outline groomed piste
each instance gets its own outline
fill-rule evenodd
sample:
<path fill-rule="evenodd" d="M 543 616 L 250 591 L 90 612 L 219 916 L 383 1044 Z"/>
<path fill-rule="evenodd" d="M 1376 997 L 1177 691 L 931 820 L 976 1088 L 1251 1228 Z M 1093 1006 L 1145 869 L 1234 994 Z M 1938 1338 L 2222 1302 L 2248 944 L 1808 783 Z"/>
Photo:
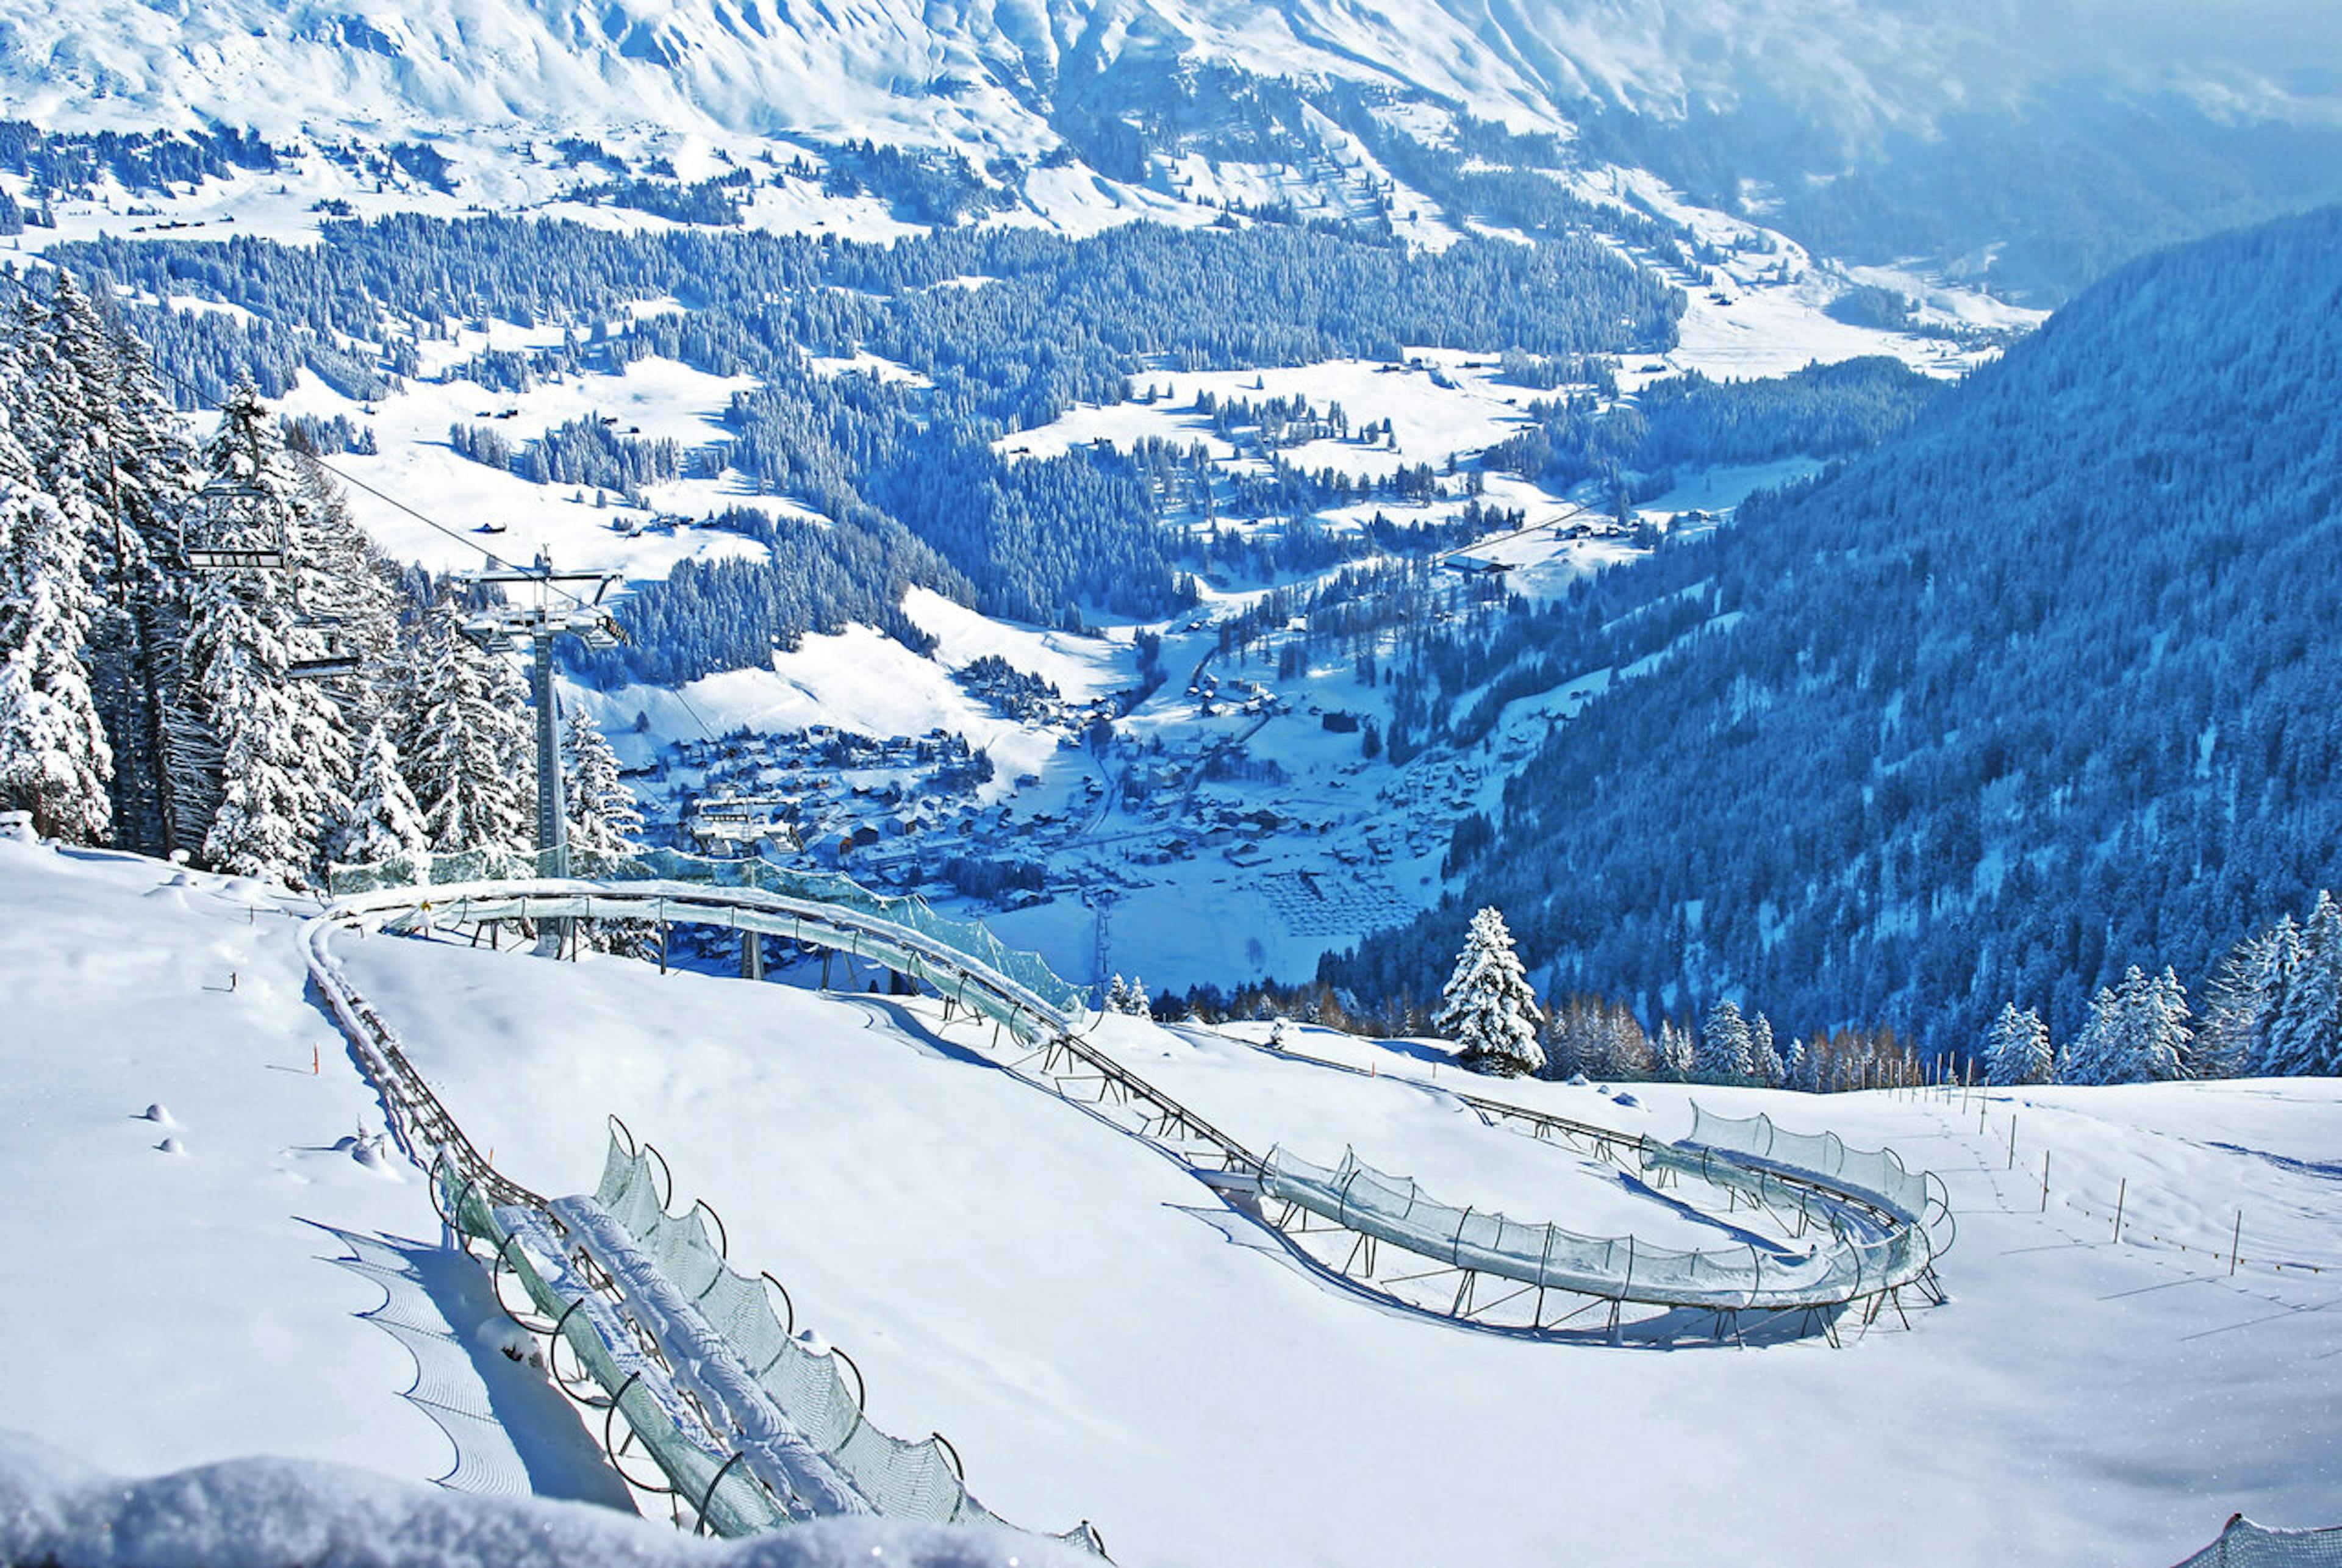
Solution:
<path fill-rule="evenodd" d="M 507 925 L 556 935 L 595 922 L 630 922 L 654 932 L 662 964 L 675 924 L 738 932 L 744 975 L 761 975 L 764 936 L 851 954 L 900 973 L 993 1024 L 988 1050 L 1001 1065 L 1146 1142 L 1277 1237 L 1326 1283 L 1382 1307 L 1475 1330 L 1561 1340 L 1727 1343 L 1869 1327 L 1887 1311 L 1907 1323 L 1905 1295 L 1940 1304 L 1935 1265 L 1954 1234 L 1941 1184 L 1893 1155 L 1696 1110 L 1691 1137 L 1672 1144 L 1470 1094 L 1458 1097 L 1488 1124 L 1594 1153 L 1655 1196 L 1733 1215 L 1737 1244 L 1686 1252 L 1447 1204 L 1347 1153 L 1331 1167 L 1275 1147 L 1257 1154 L 1139 1075 L 1091 1038 L 1082 995 L 1036 955 L 1006 949 L 980 926 L 833 876 L 656 851 L 571 864 L 585 876 L 545 877 L 535 856 L 501 852 L 416 857 L 335 873 L 333 904 L 305 928 L 307 965 L 453 1228 L 495 1272 L 508 1311 L 545 1340 L 547 1365 L 566 1393 L 595 1413 L 619 1473 L 696 1531 L 742 1536 L 811 1517 L 861 1513 L 944 1522 L 1000 1523 L 968 1493 L 947 1441 L 900 1441 L 866 1423 L 852 1361 L 797 1325 L 785 1287 L 732 1267 L 722 1222 L 704 1203 L 675 1216 L 666 1161 L 617 1124 L 596 1193 L 548 1200 L 494 1170 L 408 1062 L 395 1029 L 351 984 L 330 949 L 337 929 L 499 934 Z M 1087 1522 L 1056 1537 L 1104 1554 L 1103 1540 Z"/>

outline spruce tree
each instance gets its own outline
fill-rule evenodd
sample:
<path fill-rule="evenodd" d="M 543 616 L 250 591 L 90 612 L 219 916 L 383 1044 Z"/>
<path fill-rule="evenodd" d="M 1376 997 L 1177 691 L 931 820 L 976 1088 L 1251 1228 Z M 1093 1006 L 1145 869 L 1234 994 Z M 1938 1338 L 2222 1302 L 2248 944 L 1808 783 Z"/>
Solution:
<path fill-rule="evenodd" d="M 521 682 L 506 664 L 462 634 L 460 606 L 445 599 L 430 611 L 411 652 L 405 705 L 408 725 L 399 746 L 407 782 L 422 813 L 432 850 L 451 853 L 479 849 L 523 851 L 534 846 L 534 739 Z"/>
<path fill-rule="evenodd" d="M 369 721 L 359 748 L 356 777 L 335 853 L 336 861 L 351 864 L 376 864 L 425 852 L 429 845 L 420 809 L 403 778 L 388 718 L 378 711 Z"/>
<path fill-rule="evenodd" d="M 205 864 L 235 874 L 277 876 L 298 887 L 321 884 L 331 836 L 345 814 L 354 759 L 347 718 L 325 689 L 290 674 L 305 627 L 295 591 L 308 560 L 307 525 L 315 503 L 255 393 L 247 385 L 232 394 L 203 459 L 208 481 L 199 502 L 198 542 L 212 549 L 277 553 L 285 566 L 208 570 L 195 574 L 183 678 L 186 695 L 216 745 L 216 773 L 207 782 L 216 799 L 199 852 Z"/>
<path fill-rule="evenodd" d="M 638 802 L 623 781 L 615 752 L 584 705 L 574 704 L 569 709 L 563 744 L 564 799 L 568 816 L 568 838 L 578 874 L 588 874 L 596 858 L 621 858 L 636 851 L 644 823 Z"/>
<path fill-rule="evenodd" d="M 59 273 L 45 295 L 29 287 L 20 295 L 9 334 L 8 351 L 24 371 L 19 395 L 12 396 L 38 478 L 84 534 L 83 570 L 95 610 L 85 645 L 89 684 L 115 761 L 112 784 L 115 838 L 130 847 L 156 854 L 177 845 L 168 758 L 170 736 L 183 724 L 176 711 L 177 653 L 185 638 L 185 585 L 175 552 L 180 525 L 195 484 L 193 454 L 142 345 L 65 274 Z"/>
<path fill-rule="evenodd" d="M 1693 1066 L 1693 1076 L 1696 1081 L 1712 1084 L 1741 1084 L 1751 1077 L 1751 1037 L 1749 1029 L 1736 1003 L 1725 997 L 1711 1007 L 1700 1034 Z"/>
<path fill-rule="evenodd" d="M 1537 1043 L 1538 1011 L 1501 912 L 1492 906 L 1481 909 L 1472 919 L 1456 965 L 1443 991 L 1443 1001 L 1433 1025 L 1460 1046 L 1459 1061 L 1474 1071 L 1506 1075 L 1538 1072 L 1544 1065 L 1544 1052 Z"/>
<path fill-rule="evenodd" d="M 2013 1001 L 2006 1004 L 1987 1036 L 1982 1052 L 1987 1082 L 1996 1086 L 2011 1086 L 2048 1082 L 2055 1071 L 2055 1059 L 2047 1025 L 2034 1009 L 2019 1010 Z"/>
<path fill-rule="evenodd" d="M 2302 925 L 2295 969 L 2273 1022 L 2263 1072 L 2287 1075 L 2342 1074 L 2342 905 L 2322 890 L 2308 918 Z"/>
<path fill-rule="evenodd" d="M 1760 1012 L 1749 1027 L 1751 1071 L 1756 1081 L 1765 1087 L 1775 1088 L 1782 1086 L 1786 1077 L 1786 1066 L 1775 1045 L 1773 1029 L 1768 1018 Z"/>
<path fill-rule="evenodd" d="M 113 819 L 108 786 L 113 761 L 87 682 L 85 658 L 93 605 L 81 566 L 81 533 L 52 498 L 4 472 L 15 454 L 12 444 L 0 453 L 0 804 L 31 813 L 36 832 L 71 843 L 103 841 Z"/>

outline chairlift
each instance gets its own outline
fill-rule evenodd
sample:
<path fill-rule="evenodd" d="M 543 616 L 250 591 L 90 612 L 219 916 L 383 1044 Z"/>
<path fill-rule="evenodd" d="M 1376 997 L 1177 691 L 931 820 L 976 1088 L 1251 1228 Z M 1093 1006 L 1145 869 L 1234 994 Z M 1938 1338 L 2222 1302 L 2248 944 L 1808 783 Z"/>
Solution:
<path fill-rule="evenodd" d="M 290 660 L 287 666 L 287 674 L 290 678 L 300 680 L 326 680 L 355 676 L 360 672 L 361 663 L 357 656 L 343 654 L 333 654 L 312 658 Z"/>
<path fill-rule="evenodd" d="M 187 547 L 183 550 L 184 558 L 191 569 L 211 571 L 233 570 L 282 572 L 286 566 L 284 550 L 273 547 Z"/>

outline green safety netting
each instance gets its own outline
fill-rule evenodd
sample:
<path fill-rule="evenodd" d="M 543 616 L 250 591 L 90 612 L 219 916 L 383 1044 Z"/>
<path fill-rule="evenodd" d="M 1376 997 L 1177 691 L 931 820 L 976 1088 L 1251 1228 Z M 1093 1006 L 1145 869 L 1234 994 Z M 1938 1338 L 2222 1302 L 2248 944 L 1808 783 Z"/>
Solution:
<path fill-rule="evenodd" d="M 1926 1173 L 1909 1173 L 1893 1150 L 1850 1151 L 1835 1134 L 1807 1134 L 1787 1132 L 1762 1114 L 1751 1118 L 1726 1118 L 1706 1111 L 1694 1103 L 1694 1129 L 1686 1144 L 1757 1160 L 1784 1169 L 1816 1174 L 1841 1190 L 1866 1196 L 1915 1223 L 1926 1218 L 1928 1198 Z"/>
<path fill-rule="evenodd" d="M 876 1514 L 936 1523 L 1006 1524 L 968 1493 L 939 1438 L 912 1443 L 883 1433 L 866 1420 L 833 1355 L 793 1337 L 773 1313 L 766 1285 L 732 1271 L 708 1235 L 698 1207 L 679 1217 L 666 1213 L 648 1157 L 626 1149 L 614 1134 L 596 1198 L 734 1349 L 786 1421 L 843 1473 Z M 545 1278 L 525 1250 L 514 1244 L 478 1182 L 466 1182 L 445 1161 L 433 1172 L 450 1225 L 498 1249 L 543 1314 L 556 1321 L 581 1363 L 606 1393 L 617 1393 L 617 1408 L 676 1490 L 702 1509 L 710 1529 L 726 1537 L 756 1533 L 793 1521 L 768 1489 L 742 1469 L 726 1469 L 733 1452 L 688 1403 L 639 1377 L 597 1332 L 590 1313 L 570 1312 L 577 1287 Z M 1097 1534 L 1086 1524 L 1052 1538 L 1103 1555 Z"/>
<path fill-rule="evenodd" d="M 1002 1523 L 967 1492 L 939 1438 L 909 1443 L 884 1433 L 867 1422 L 834 1355 L 793 1336 L 771 1310 L 765 1284 L 732 1271 L 710 1236 L 697 1206 L 680 1217 L 666 1213 L 650 1159 L 627 1148 L 614 1134 L 596 1198 L 732 1346 L 786 1421 L 834 1464 L 880 1515 L 946 1523 Z M 1095 1550 L 1095 1534 L 1086 1525 L 1055 1538 Z"/>
<path fill-rule="evenodd" d="M 2342 1568 L 2342 1527 L 2300 1530 L 2275 1529 L 2260 1526 L 2238 1514 L 2231 1518 L 2219 1538 L 2180 1563 L 2177 1568 Z"/>
<path fill-rule="evenodd" d="M 1433 1201 L 1410 1178 L 1392 1176 L 1360 1163 L 1351 1150 L 1336 1168 L 1318 1165 L 1273 1148 L 1264 1164 L 1262 1191 L 1353 1231 L 1462 1268 L 1536 1286 L 1616 1300 L 1723 1309 L 1821 1307 L 1852 1301 L 1915 1280 L 1929 1261 L 1925 1237 L 1910 1225 L 1879 1229 L 1847 1225 L 1842 1206 L 1756 1172 L 1732 1172 L 1721 1182 L 1785 1214 L 1803 1216 L 1811 1233 L 1807 1242 L 1769 1248 L 1751 1244 L 1689 1251 L 1656 1247 L 1630 1236 L 1598 1237 Z M 1698 1155 L 1679 1156 L 1653 1143 L 1646 1151 L 1646 1169 L 1671 1159 L 1681 1173 L 1708 1179 Z"/>
<path fill-rule="evenodd" d="M 559 1334 L 676 1492 L 697 1509 L 707 1530 L 728 1538 L 758 1533 L 794 1521 L 766 1486 L 732 1463 L 734 1451 L 696 1409 L 679 1398 L 663 1377 L 587 1310 L 574 1310 L 589 1293 L 575 1278 L 558 1275 L 516 1243 L 498 1218 L 481 1182 L 465 1180 L 449 1163 L 442 1162 L 432 1174 L 451 1226 L 489 1243 L 511 1268 L 538 1312 L 557 1324 Z"/>
<path fill-rule="evenodd" d="M 714 860 L 666 849 L 650 849 L 621 856 L 567 851 L 567 878 L 599 883 L 680 882 L 712 887 L 749 889 L 844 912 L 906 930 L 982 964 L 1062 1014 L 1076 1014 L 1086 1004 L 1086 992 L 1058 978 L 1038 954 L 1007 947 L 979 923 L 940 914 L 919 898 L 877 895 L 845 876 L 786 867 L 754 859 Z M 344 898 L 396 889 L 551 878 L 555 854 L 490 849 L 438 854 L 415 853 L 361 865 L 335 866 L 328 878 L 333 896 Z"/>

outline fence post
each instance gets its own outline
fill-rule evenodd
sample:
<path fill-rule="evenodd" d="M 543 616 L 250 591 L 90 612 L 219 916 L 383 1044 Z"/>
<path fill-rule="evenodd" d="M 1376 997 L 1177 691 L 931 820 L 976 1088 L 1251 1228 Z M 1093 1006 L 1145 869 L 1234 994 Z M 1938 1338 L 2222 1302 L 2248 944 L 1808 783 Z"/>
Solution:
<path fill-rule="evenodd" d="M 2049 1189 L 2050 1153 L 2045 1149 L 2042 1182 L 2042 1193 L 2040 1212 L 2045 1213 Z"/>
<path fill-rule="evenodd" d="M 2017 1113 L 2012 1111 L 2010 1120 L 2010 1128 L 2008 1137 L 2009 1149 L 2007 1168 L 2013 1170 L 2016 1147 Z"/>
<path fill-rule="evenodd" d="M 2235 1223 L 2232 1229 L 2232 1240 L 2229 1273 L 2232 1277 L 2236 1273 L 2238 1262 L 2238 1249 L 2240 1242 L 2241 1222 L 2241 1209 L 2237 1213 Z"/>
<path fill-rule="evenodd" d="M 2118 1244 L 2127 1193 L 2127 1177 L 2124 1177 L 2118 1186 L 2117 1205 L 2114 1220 L 2113 1239 Z"/>

